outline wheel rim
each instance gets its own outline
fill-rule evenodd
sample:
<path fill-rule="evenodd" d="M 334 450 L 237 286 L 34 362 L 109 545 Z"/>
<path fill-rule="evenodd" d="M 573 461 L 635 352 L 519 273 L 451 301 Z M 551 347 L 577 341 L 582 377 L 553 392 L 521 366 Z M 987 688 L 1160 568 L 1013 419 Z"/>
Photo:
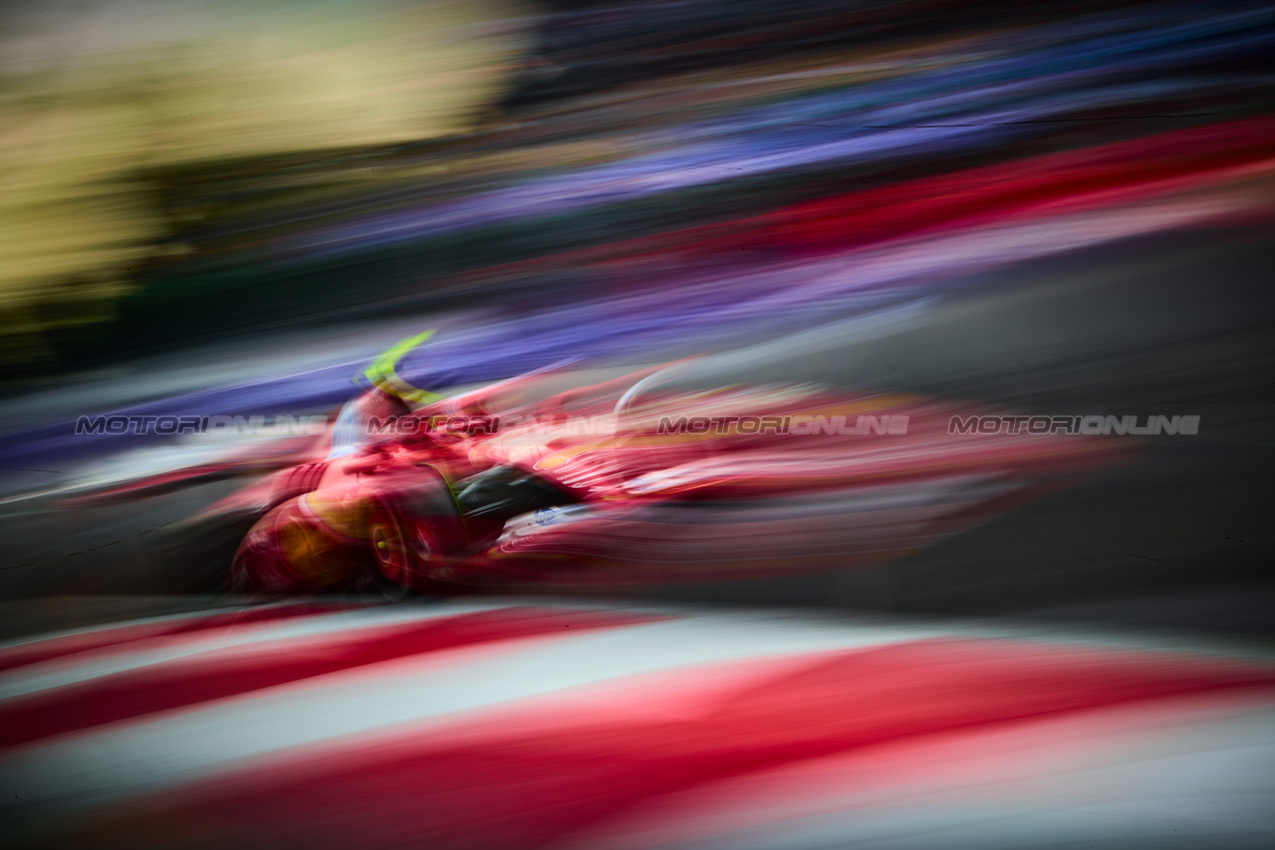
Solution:
<path fill-rule="evenodd" d="M 397 524 L 387 518 L 372 524 L 370 530 L 371 543 L 378 570 L 385 578 L 396 584 L 401 584 L 408 573 L 410 553 Z"/>

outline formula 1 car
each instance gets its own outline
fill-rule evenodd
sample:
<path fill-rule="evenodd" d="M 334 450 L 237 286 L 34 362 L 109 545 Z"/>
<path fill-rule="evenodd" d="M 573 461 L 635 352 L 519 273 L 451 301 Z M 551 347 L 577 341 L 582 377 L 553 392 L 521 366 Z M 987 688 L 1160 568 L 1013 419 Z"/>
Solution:
<path fill-rule="evenodd" d="M 968 406 L 896 394 L 853 394 L 801 383 L 688 387 L 660 379 L 668 370 L 650 369 L 595 384 L 553 391 L 553 373 L 528 375 L 451 397 L 406 392 L 392 380 L 381 380 L 345 407 L 306 461 L 280 471 L 212 507 L 209 515 L 258 516 L 232 560 L 231 584 L 243 592 L 273 594 L 364 591 L 380 595 L 487 588 L 609 587 L 806 572 L 875 564 L 909 554 L 999 513 L 1083 468 L 1105 463 L 1114 455 L 1111 441 L 1054 434 L 953 434 L 949 423 L 981 413 Z"/>

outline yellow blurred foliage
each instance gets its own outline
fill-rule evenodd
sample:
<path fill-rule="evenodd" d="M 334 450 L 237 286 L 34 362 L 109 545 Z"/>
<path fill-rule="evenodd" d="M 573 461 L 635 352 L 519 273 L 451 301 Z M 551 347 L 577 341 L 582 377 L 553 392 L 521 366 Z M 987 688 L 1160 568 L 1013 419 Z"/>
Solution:
<path fill-rule="evenodd" d="M 101 0 L 64 9 L 60 17 L 10 12 L 0 40 L 0 338 L 0 358 L 38 354 L 38 336 L 53 319 L 36 317 L 36 304 L 77 299 L 99 305 L 58 321 L 93 321 L 110 315 L 104 306 L 126 289 L 130 268 L 142 261 L 167 227 L 141 170 L 221 159 L 391 143 L 435 137 L 465 130 L 483 106 L 497 96 L 521 45 L 513 7 L 493 0 L 425 4 L 290 2 L 254 6 L 245 2 L 200 2 L 166 5 Z"/>

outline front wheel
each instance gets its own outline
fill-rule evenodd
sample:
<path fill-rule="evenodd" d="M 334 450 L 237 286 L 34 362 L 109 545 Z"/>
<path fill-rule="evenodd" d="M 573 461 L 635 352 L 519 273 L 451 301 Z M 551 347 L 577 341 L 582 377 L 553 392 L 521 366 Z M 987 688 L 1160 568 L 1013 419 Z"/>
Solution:
<path fill-rule="evenodd" d="M 359 592 L 376 598 L 396 600 L 408 595 L 421 584 L 422 567 L 430 562 L 437 550 L 437 545 L 422 525 L 403 518 L 390 506 L 379 500 L 368 511 L 368 536 L 372 559 L 372 568 L 357 584 Z"/>
<path fill-rule="evenodd" d="M 445 592 L 451 573 L 451 560 L 464 544 L 458 510 L 444 481 L 423 487 L 415 487 L 406 491 L 392 491 L 374 497 L 368 509 L 366 525 L 372 563 L 370 572 L 360 584 L 361 588 L 383 598 L 400 598 L 413 590 L 434 593 Z"/>

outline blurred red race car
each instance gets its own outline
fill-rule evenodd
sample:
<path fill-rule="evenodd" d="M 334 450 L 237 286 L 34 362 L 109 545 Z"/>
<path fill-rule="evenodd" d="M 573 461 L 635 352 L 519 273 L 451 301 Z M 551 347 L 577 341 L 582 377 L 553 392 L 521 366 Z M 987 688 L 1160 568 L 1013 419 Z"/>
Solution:
<path fill-rule="evenodd" d="M 388 379 L 346 406 L 309 461 L 274 474 L 214 506 L 207 515 L 260 516 L 237 549 L 231 570 L 231 585 L 246 592 L 279 594 L 358 590 L 391 595 L 465 588 L 531 588 L 636 585 L 847 568 L 901 557 L 1002 511 L 1069 475 L 1112 459 L 1114 444 L 1105 439 L 1052 434 L 952 433 L 951 421 L 989 412 L 913 396 L 836 392 L 801 382 L 680 388 L 651 370 L 590 385 L 555 389 L 563 375 L 533 374 L 448 398 L 404 391 Z"/>

